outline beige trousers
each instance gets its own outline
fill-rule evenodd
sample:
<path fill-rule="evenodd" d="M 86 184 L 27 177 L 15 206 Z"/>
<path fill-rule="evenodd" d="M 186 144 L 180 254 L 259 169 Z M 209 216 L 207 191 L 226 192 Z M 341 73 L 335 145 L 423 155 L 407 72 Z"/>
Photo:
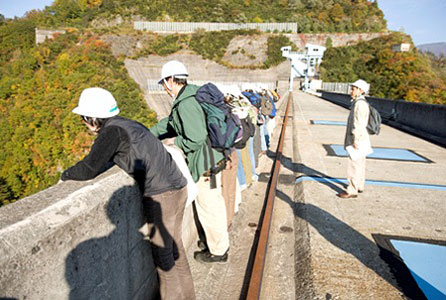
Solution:
<path fill-rule="evenodd" d="M 235 212 L 236 198 L 236 181 L 237 175 L 238 159 L 237 152 L 234 150 L 230 157 L 231 161 L 228 161 L 226 168 L 222 172 L 221 178 L 222 186 L 222 194 L 226 203 L 227 221 L 228 226 L 231 224 L 232 218 Z"/>
<path fill-rule="evenodd" d="M 354 161 L 349 156 L 348 161 L 347 176 L 348 182 L 347 193 L 353 195 L 357 195 L 359 190 L 364 190 L 365 182 L 366 156 L 362 156 Z"/>
<path fill-rule="evenodd" d="M 227 218 L 225 201 L 222 195 L 221 182 L 221 172 L 216 175 L 217 183 L 217 188 L 213 189 L 210 188 L 210 184 L 209 177 L 202 176 L 197 183 L 198 191 L 198 195 L 195 201 L 198 218 L 204 230 L 208 247 L 211 253 L 215 255 L 221 255 L 225 254 L 229 247 L 229 237 L 227 227 Z"/>

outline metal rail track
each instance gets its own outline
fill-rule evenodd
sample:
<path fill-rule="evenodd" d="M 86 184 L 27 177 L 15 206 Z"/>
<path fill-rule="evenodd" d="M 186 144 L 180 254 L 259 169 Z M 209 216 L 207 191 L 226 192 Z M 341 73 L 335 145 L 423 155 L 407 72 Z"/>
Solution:
<path fill-rule="evenodd" d="M 267 251 L 268 242 L 272 216 L 274 205 L 274 201 L 276 194 L 276 188 L 280 167 L 280 163 L 288 117 L 289 108 L 292 101 L 292 93 L 290 92 L 287 99 L 287 103 L 283 122 L 276 152 L 276 156 L 272 168 L 272 174 L 268 183 L 264 205 L 259 220 L 259 224 L 254 241 L 251 255 L 254 255 L 252 260 L 248 264 L 248 265 L 245 277 L 245 281 L 248 282 L 246 287 L 242 291 L 240 299 L 246 299 L 250 300 L 259 299 L 262 285 L 263 273 Z"/>

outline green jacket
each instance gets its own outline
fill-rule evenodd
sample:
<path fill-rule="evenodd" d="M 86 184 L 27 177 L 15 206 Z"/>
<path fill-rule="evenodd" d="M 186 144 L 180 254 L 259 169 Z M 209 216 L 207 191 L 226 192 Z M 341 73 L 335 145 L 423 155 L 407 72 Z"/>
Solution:
<path fill-rule="evenodd" d="M 195 85 L 188 84 L 173 102 L 172 106 L 172 110 L 169 116 L 160 121 L 149 130 L 157 137 L 164 136 L 175 136 L 175 144 L 185 153 L 188 166 L 194 181 L 197 182 L 202 174 L 211 167 L 210 158 L 206 142 L 207 138 L 207 131 L 205 117 L 204 113 L 200 105 L 195 98 L 195 94 L 199 87 Z M 213 149 L 215 164 L 223 158 L 223 154 Z M 205 166 L 205 151 L 207 154 L 207 163 Z"/>

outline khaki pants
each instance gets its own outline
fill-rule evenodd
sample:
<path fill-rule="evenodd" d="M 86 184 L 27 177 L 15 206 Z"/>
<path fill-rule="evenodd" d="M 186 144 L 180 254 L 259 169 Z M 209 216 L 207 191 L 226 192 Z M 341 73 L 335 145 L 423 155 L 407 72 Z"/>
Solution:
<path fill-rule="evenodd" d="M 357 159 L 358 160 L 352 160 L 349 156 L 348 161 L 347 176 L 348 182 L 347 193 L 353 195 L 357 195 L 359 190 L 364 190 L 365 182 L 366 157 L 364 156 Z"/>
<path fill-rule="evenodd" d="M 186 300 L 191 299 L 195 299 L 195 292 L 191 273 L 182 240 L 182 227 L 184 211 L 187 198 L 187 188 L 185 187 L 179 190 L 170 191 L 149 197 L 143 197 L 143 206 L 148 225 L 147 232 L 143 232 L 150 240 L 152 248 L 152 253 L 155 265 L 159 276 L 160 294 L 162 299 L 182 299 Z"/>
<path fill-rule="evenodd" d="M 215 255 L 221 255 L 225 254 L 229 247 L 229 237 L 227 227 L 227 222 L 226 207 L 221 188 L 221 172 L 216 175 L 217 183 L 217 188 L 213 189 L 210 188 L 210 184 L 209 177 L 202 176 L 197 183 L 198 191 L 198 195 L 195 201 L 198 218 L 205 233 L 207 245 L 211 253 Z"/>
<path fill-rule="evenodd" d="M 222 185 L 222 194 L 224 198 L 226 206 L 227 218 L 227 223 L 229 227 L 233 216 L 235 212 L 236 192 L 236 181 L 237 175 L 238 159 L 237 152 L 234 150 L 230 157 L 231 161 L 227 163 L 226 169 L 222 171 L 221 179 Z"/>

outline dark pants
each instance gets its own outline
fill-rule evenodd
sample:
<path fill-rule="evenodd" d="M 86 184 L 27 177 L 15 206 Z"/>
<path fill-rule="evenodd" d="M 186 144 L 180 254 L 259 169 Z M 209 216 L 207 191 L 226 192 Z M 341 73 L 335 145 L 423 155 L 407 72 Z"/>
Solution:
<path fill-rule="evenodd" d="M 160 284 L 160 294 L 162 299 L 195 299 L 195 292 L 192 277 L 186 255 L 182 240 L 182 224 L 185 206 L 187 198 L 187 188 L 185 187 L 179 190 L 170 191 L 149 197 L 144 197 L 143 200 L 144 209 L 148 225 L 148 235 L 151 243 L 154 262 L 158 272 Z"/>

